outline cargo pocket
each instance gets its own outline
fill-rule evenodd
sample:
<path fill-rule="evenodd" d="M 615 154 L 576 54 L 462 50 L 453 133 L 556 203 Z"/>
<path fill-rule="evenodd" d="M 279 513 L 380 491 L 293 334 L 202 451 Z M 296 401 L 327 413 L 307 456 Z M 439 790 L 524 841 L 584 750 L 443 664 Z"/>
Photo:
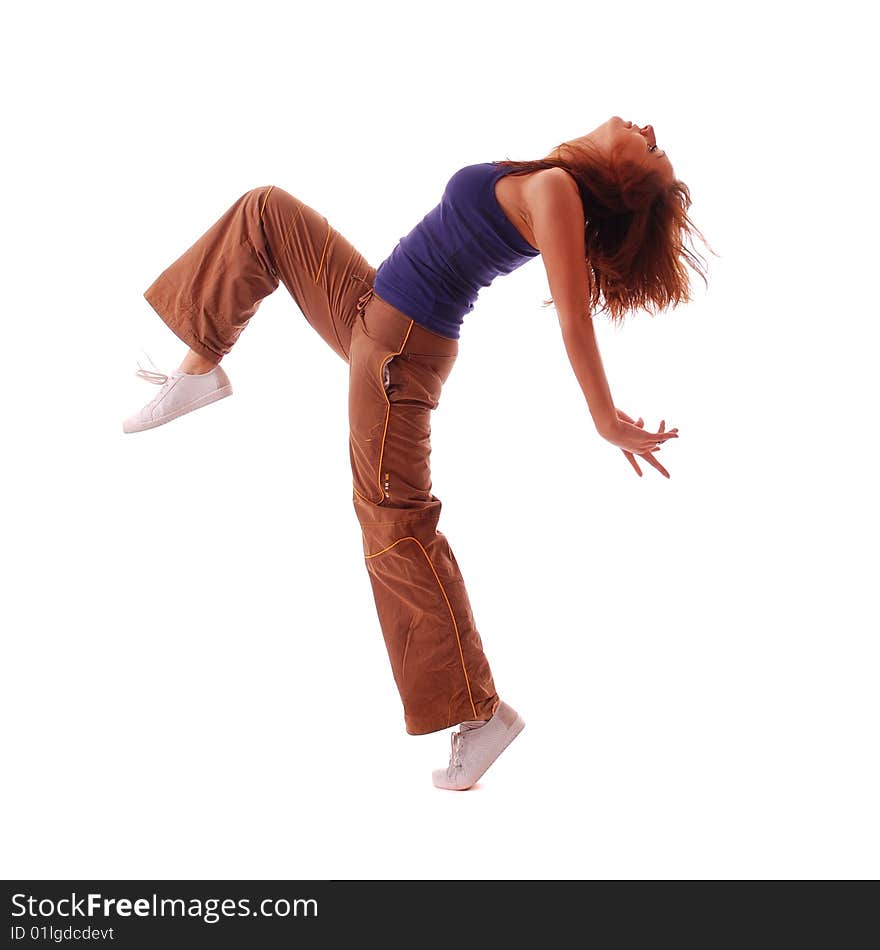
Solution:
<path fill-rule="evenodd" d="M 386 396 L 390 402 L 395 402 L 394 397 L 400 390 L 402 386 L 402 375 L 400 361 L 406 358 L 403 355 L 394 353 L 388 356 L 385 360 L 382 367 L 382 383 Z"/>
<path fill-rule="evenodd" d="M 455 357 L 422 356 L 418 354 L 404 353 L 393 357 L 386 362 L 383 373 L 383 383 L 386 396 L 392 407 L 411 406 L 430 411 L 438 407 L 442 387 L 452 368 Z"/>
<path fill-rule="evenodd" d="M 353 328 L 350 363 L 349 394 L 350 451 L 354 491 L 361 498 L 378 506 L 386 497 L 380 471 L 384 454 L 390 415 L 388 391 L 384 380 L 388 378 L 388 388 L 393 392 L 393 372 L 386 364 L 395 354 L 388 351 L 387 346 L 378 343 L 367 334 L 359 317 Z"/>

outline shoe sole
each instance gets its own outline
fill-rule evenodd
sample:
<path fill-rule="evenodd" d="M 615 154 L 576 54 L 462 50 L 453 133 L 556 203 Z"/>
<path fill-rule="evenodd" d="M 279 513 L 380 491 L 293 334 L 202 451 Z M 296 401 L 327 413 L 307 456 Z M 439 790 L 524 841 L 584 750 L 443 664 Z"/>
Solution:
<path fill-rule="evenodd" d="M 232 394 L 232 388 L 231 384 L 223 387 L 198 399 L 185 407 L 180 408 L 158 420 L 137 425 L 132 428 L 124 428 L 124 433 L 132 433 L 153 428 L 174 420 L 181 416 Z"/>
<path fill-rule="evenodd" d="M 485 766 L 467 786 L 456 787 L 454 786 L 434 786 L 444 790 L 459 791 L 467 790 L 473 787 L 482 777 L 524 728 L 525 723 L 521 716 L 517 715 L 516 719 L 510 727 L 503 743 L 498 749 L 494 756 L 487 762 Z"/>

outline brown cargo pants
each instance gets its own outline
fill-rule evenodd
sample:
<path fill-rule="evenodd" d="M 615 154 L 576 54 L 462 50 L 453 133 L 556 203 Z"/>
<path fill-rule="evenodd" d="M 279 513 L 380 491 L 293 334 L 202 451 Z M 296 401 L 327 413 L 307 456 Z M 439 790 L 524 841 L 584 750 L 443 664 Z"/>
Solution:
<path fill-rule="evenodd" d="M 283 283 L 311 326 L 349 364 L 349 411 L 353 504 L 361 529 L 365 561 L 395 681 L 403 703 L 405 727 L 409 734 L 427 734 L 469 720 L 490 718 L 499 702 L 462 577 L 446 537 L 437 528 L 442 503 L 430 490 L 430 421 L 458 353 L 458 341 L 432 332 L 387 303 L 372 290 L 376 269 L 318 212 L 275 185 L 246 191 L 187 251 L 159 275 L 143 295 L 176 335 L 195 351 L 217 363 L 227 354 L 263 299 Z"/>

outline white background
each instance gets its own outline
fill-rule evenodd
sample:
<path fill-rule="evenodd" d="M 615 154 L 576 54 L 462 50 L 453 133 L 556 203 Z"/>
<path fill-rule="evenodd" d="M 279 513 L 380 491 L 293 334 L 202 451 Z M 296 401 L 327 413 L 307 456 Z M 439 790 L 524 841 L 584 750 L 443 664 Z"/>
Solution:
<path fill-rule="evenodd" d="M 479 3 L 178 3 L 47 3 L 15 8 L 3 29 L 3 461 L 3 876 L 21 878 L 605 878 L 876 877 L 880 871 L 876 582 L 877 144 L 865 4 L 701 4 Z M 615 115 L 650 124 L 694 198 L 690 212 L 716 253 L 689 306 L 597 329 L 615 404 L 655 428 L 662 417 L 681 434 L 659 454 L 671 480 L 645 465 L 643 479 L 595 431 L 563 346 L 540 257 L 485 290 L 462 330 L 459 357 L 433 419 L 433 488 L 444 504 L 440 524 L 460 563 L 499 691 L 527 720 L 525 731 L 471 793 L 436 791 L 429 772 L 448 761 L 449 733 L 408 737 L 378 624 L 350 493 L 346 365 L 312 331 L 282 286 L 262 306 L 224 364 L 236 395 L 156 430 L 124 436 L 120 422 L 156 393 L 132 374 L 145 353 L 169 372 L 186 352 L 141 294 L 246 189 L 275 183 L 318 209 L 376 266 L 438 199 L 450 174 L 473 161 L 535 158 Z"/>

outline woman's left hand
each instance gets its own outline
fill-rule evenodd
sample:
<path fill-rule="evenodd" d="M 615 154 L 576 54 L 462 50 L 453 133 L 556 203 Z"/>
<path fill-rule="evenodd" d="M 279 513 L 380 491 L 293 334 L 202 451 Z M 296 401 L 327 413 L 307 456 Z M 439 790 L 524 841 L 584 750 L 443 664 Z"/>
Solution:
<path fill-rule="evenodd" d="M 651 465 L 667 478 L 670 478 L 668 471 L 655 459 L 653 453 L 661 450 L 659 446 L 644 453 L 640 453 L 639 457 L 644 459 Z M 641 416 L 636 422 L 620 409 L 616 409 L 618 417 L 629 423 L 644 428 L 644 421 Z M 632 452 L 622 450 L 625 456 L 634 468 L 637 474 L 641 477 L 642 473 L 638 465 Z M 657 432 L 663 433 L 665 429 L 665 420 L 662 419 Z"/>

